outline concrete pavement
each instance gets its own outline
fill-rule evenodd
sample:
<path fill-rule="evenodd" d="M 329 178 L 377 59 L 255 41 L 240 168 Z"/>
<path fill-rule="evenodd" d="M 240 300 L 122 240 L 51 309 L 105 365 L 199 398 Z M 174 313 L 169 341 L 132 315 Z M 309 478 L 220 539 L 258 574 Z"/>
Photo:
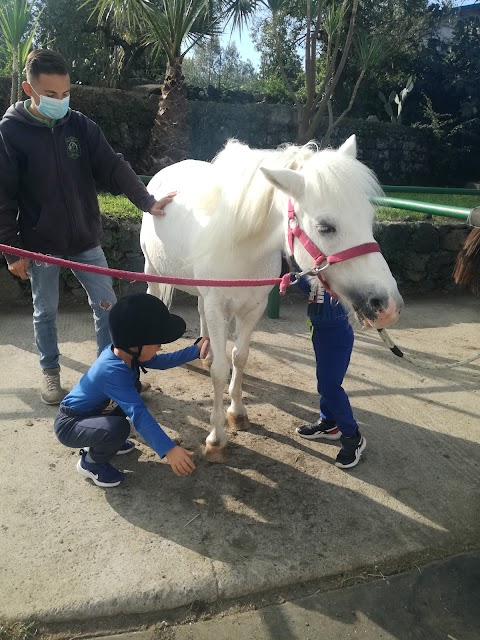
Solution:
<path fill-rule="evenodd" d="M 216 616 L 209 620 L 169 626 L 161 624 L 142 631 L 102 637 L 94 640 L 223 640 L 234 637 L 239 640 L 344 640 L 348 638 L 364 638 L 368 640 L 478 640 L 480 627 L 480 552 L 474 552 L 457 556 L 397 576 L 386 576 L 369 583 L 324 593 L 312 591 L 312 595 L 277 604 L 242 612 Z"/>
<path fill-rule="evenodd" d="M 211 391 L 209 378 L 197 365 L 147 374 L 155 389 L 148 399 L 153 413 L 183 445 L 197 450 L 197 469 L 191 477 L 179 479 L 145 446 L 118 461 L 129 477 L 119 489 L 101 490 L 74 473 L 77 452 L 61 447 L 50 430 L 56 410 L 39 402 L 37 357 L 33 343 L 30 310 L 0 310 L 0 433 L 2 505 L 0 515 L 0 617 L 56 622 L 159 612 L 199 601 L 212 602 L 255 594 L 264 590 L 358 572 L 368 567 L 402 566 L 404 557 L 414 558 L 419 565 L 435 557 L 436 550 L 471 548 L 480 543 L 480 432 L 478 414 L 479 363 L 437 372 L 419 370 L 392 357 L 374 333 L 359 331 L 346 386 L 368 445 L 364 460 L 349 474 L 333 467 L 336 445 L 301 441 L 294 434 L 294 426 L 315 416 L 317 408 L 313 354 L 304 322 L 304 303 L 283 305 L 281 320 L 263 319 L 254 336 L 244 389 L 253 429 L 231 436 L 231 457 L 225 465 L 210 465 L 200 458 L 201 445 L 208 432 Z M 444 362 L 467 356 L 480 347 L 478 327 L 480 300 L 465 296 L 406 301 L 406 309 L 400 324 L 389 332 L 403 349 Z M 64 383 L 73 385 L 94 359 L 93 331 L 88 309 L 65 308 L 59 318 Z M 175 308 L 186 318 L 191 338 L 199 331 L 194 308 Z M 177 348 L 188 345 L 190 338 L 179 341 Z"/>

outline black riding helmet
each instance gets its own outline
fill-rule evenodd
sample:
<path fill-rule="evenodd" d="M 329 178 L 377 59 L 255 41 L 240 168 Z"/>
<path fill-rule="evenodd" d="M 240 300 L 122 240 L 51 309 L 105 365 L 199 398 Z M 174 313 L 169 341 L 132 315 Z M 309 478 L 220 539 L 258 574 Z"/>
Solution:
<path fill-rule="evenodd" d="M 125 351 L 131 355 L 139 355 L 143 346 L 170 343 L 181 337 L 186 330 L 186 323 L 181 317 L 171 313 L 162 301 L 150 294 L 133 294 L 123 298 L 114 305 L 109 313 L 109 329 L 114 346 Z M 130 347 L 138 347 L 139 353 L 135 354 L 130 351 Z"/>

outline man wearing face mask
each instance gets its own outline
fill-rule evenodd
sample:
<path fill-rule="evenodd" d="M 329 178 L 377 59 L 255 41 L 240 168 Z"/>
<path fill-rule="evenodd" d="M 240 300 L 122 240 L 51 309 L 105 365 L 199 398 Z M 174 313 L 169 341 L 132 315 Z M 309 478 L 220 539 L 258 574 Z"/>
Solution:
<path fill-rule="evenodd" d="M 172 201 L 173 193 L 158 201 L 150 194 L 121 154 L 116 154 L 106 140 L 99 126 L 81 113 L 70 109 L 70 80 L 68 68 L 59 54 L 48 50 L 36 50 L 29 54 L 26 64 L 26 80 L 22 86 L 29 99 L 11 106 L 0 123 L 0 243 L 60 257 L 87 264 L 106 267 L 107 263 L 100 242 L 102 229 L 96 186 L 117 195 L 123 193 L 140 209 L 155 215 L 164 215 L 163 207 Z M 48 404 L 59 404 L 67 392 L 61 385 L 56 323 L 59 294 L 59 267 L 6 255 L 9 271 L 23 280 L 30 278 L 34 310 L 33 319 L 36 344 L 40 354 L 40 365 L 43 373 L 41 399 Z M 110 341 L 108 326 L 108 313 L 116 300 L 110 277 L 74 270 L 74 274 L 86 291 L 94 317 L 98 354 Z"/>

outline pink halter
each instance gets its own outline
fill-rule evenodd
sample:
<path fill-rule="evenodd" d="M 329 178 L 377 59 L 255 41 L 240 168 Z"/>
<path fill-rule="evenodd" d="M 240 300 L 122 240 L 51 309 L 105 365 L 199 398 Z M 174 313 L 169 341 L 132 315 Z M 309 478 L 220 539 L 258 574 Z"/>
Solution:
<path fill-rule="evenodd" d="M 297 238 L 314 260 L 315 264 L 312 270 L 312 275 L 317 275 L 323 286 L 333 297 L 337 297 L 332 292 L 321 275 L 320 270 L 326 269 L 329 265 L 347 260 L 362 255 L 375 252 L 382 252 L 377 242 L 364 243 L 329 256 L 324 255 L 299 226 L 295 213 L 293 202 L 289 199 L 288 208 L 288 244 L 291 255 L 294 255 L 294 239 Z M 322 263 L 326 263 L 321 267 Z"/>

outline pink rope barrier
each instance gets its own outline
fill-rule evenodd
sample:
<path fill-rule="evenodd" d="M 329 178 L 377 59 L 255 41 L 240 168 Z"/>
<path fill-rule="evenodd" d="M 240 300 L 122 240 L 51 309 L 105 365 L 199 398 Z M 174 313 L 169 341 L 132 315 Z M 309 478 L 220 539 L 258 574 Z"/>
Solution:
<path fill-rule="evenodd" d="M 232 280 L 210 279 L 194 279 L 152 275 L 139 272 L 134 272 L 90 265 L 63 259 L 6 245 L 0 244 L 0 252 L 11 255 L 27 258 L 39 262 L 56 265 L 61 267 L 100 274 L 126 280 L 135 281 L 154 282 L 174 285 L 195 286 L 224 287 L 237 287 L 268 286 L 279 285 L 283 283 L 284 278 L 250 279 L 236 279 Z"/>

